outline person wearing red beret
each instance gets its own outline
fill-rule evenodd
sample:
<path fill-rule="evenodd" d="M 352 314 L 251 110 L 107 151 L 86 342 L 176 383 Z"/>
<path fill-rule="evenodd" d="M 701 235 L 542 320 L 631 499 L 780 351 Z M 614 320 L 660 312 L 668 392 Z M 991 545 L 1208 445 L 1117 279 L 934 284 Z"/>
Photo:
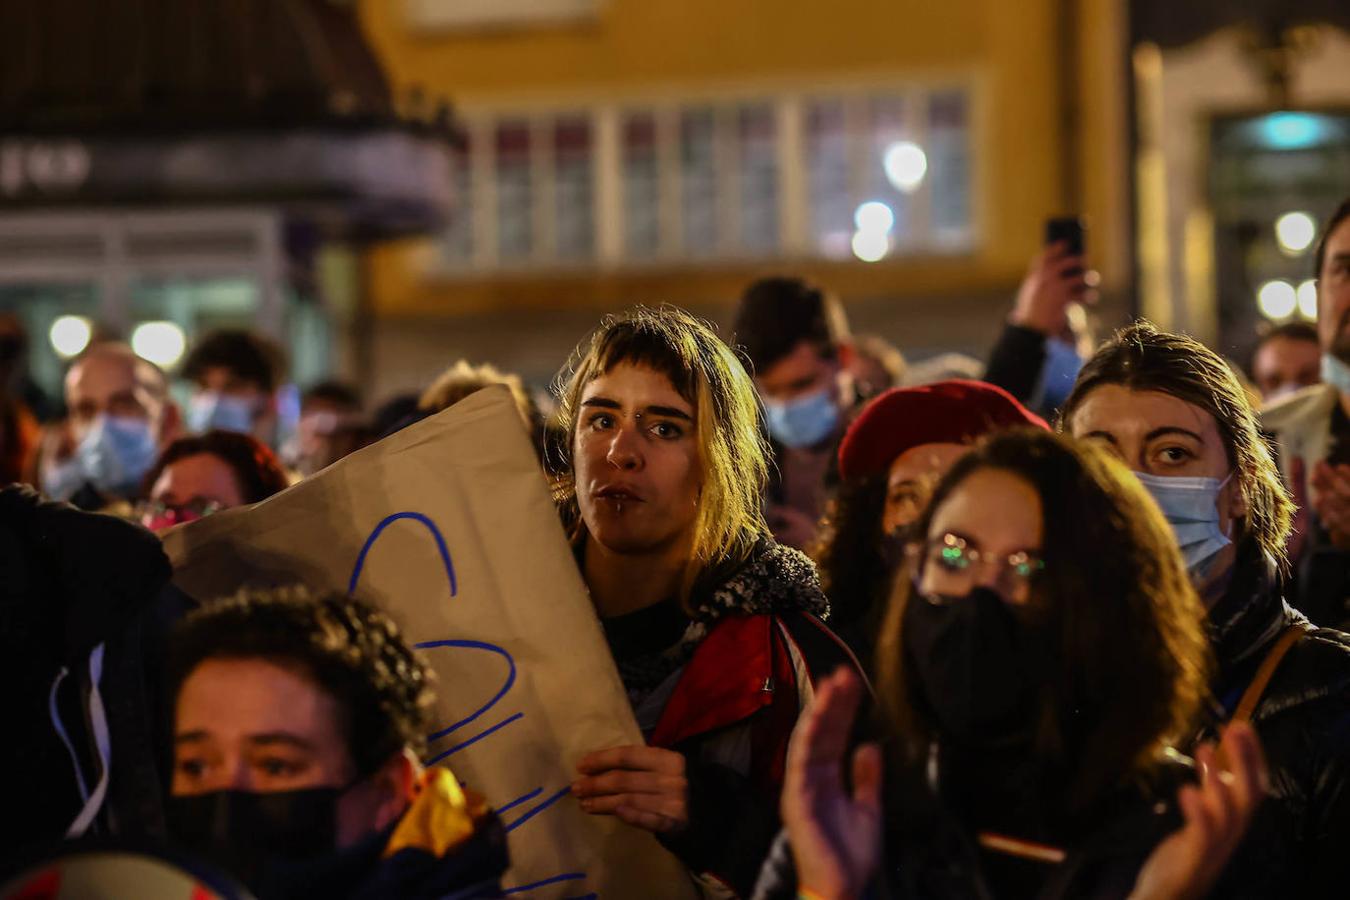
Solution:
<path fill-rule="evenodd" d="M 955 379 L 926 385 L 889 390 L 870 401 L 848 427 L 837 452 L 841 487 L 828 505 L 818 540 L 811 549 L 832 607 L 831 625 L 866 665 L 870 665 L 875 635 L 890 587 L 891 575 L 900 560 L 909 525 L 920 517 L 933 486 L 976 440 L 991 432 L 1018 427 L 1048 428 L 1046 422 L 1001 388 L 977 381 Z"/>

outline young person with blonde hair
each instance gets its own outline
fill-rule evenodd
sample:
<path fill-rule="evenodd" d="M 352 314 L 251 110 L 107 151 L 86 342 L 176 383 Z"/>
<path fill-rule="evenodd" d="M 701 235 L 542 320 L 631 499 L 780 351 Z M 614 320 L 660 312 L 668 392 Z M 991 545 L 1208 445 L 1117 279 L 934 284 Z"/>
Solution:
<path fill-rule="evenodd" d="M 754 388 L 739 360 L 706 323 L 680 310 L 663 306 L 607 319 L 580 349 L 560 388 L 556 498 L 646 745 L 599 749 L 582 760 L 574 792 L 587 812 L 613 816 L 656 833 L 707 886 L 746 894 L 779 823 L 776 810 L 790 733 L 817 677 L 853 660 L 822 622 L 829 610 L 810 559 L 772 540 L 759 506 L 768 465 Z"/>

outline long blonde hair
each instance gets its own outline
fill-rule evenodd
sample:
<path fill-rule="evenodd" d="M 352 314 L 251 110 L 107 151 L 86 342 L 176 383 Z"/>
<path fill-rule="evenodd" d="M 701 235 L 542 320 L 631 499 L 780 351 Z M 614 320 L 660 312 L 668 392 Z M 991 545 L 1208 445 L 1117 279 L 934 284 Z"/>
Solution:
<path fill-rule="evenodd" d="M 572 362 L 560 373 L 554 387 L 559 399 L 554 443 L 549 449 L 553 471 L 561 473 L 555 480 L 552 494 L 575 538 L 584 528 L 577 502 L 572 455 L 581 396 L 586 384 L 623 363 L 648 367 L 666 376 L 676 391 L 695 408 L 696 436 L 702 486 L 691 554 L 683 584 L 683 598 L 686 602 L 695 582 L 708 569 L 744 559 L 759 538 L 769 533 L 760 507 L 768 469 L 768 450 L 760 423 L 760 414 L 753 383 L 739 359 L 706 322 L 676 307 L 664 305 L 656 309 L 641 307 L 607 318 L 574 352 Z"/>

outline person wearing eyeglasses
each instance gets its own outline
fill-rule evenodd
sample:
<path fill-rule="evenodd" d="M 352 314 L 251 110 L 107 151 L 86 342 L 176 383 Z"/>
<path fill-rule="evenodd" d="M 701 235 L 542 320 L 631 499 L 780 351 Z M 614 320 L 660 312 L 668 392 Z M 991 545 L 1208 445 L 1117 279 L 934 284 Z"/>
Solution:
<path fill-rule="evenodd" d="M 994 436 L 959 460 L 938 486 L 918 526 L 881 633 L 877 686 L 886 728 L 884 740 L 846 753 L 863 689 L 846 671 L 829 678 L 793 735 L 782 802 L 786 831 L 762 873 L 755 897 L 857 898 L 1096 897 L 1202 897 L 1226 864 L 1261 796 L 1264 771 L 1260 748 L 1249 726 L 1237 724 L 1225 735 L 1222 760 L 1211 745 L 1197 751 L 1199 777 L 1172 747 L 1190 736 L 1204 700 L 1211 659 L 1202 627 L 1204 612 L 1164 519 L 1130 471 L 1100 449 L 1042 431 L 1026 429 Z"/>
<path fill-rule="evenodd" d="M 289 477 L 272 451 L 252 436 L 237 432 L 214 430 L 204 434 L 180 438 L 169 445 L 143 480 L 143 500 L 139 508 L 139 520 L 150 530 L 160 532 L 170 527 L 199 519 L 223 509 L 255 503 L 283 490 L 289 485 Z"/>
<path fill-rule="evenodd" d="M 817 541 L 810 551 L 819 568 L 822 586 L 831 602 L 831 625 L 868 667 L 872 664 L 876 639 L 900 553 L 912 525 L 926 508 L 929 494 L 949 468 L 984 435 L 1020 425 L 1049 429 L 1047 424 L 1000 387 L 976 381 L 955 378 L 921 386 L 890 389 L 869 402 L 849 426 L 838 449 L 839 490 L 827 505 Z"/>

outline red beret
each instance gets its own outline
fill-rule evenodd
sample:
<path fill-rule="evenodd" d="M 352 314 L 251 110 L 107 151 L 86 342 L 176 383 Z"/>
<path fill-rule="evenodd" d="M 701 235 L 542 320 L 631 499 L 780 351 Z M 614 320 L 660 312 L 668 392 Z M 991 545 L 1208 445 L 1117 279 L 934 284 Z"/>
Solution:
<path fill-rule="evenodd" d="M 849 426 L 839 448 L 839 472 L 846 479 L 884 472 L 896 457 L 916 446 L 937 443 L 959 444 L 969 442 L 993 431 L 1021 426 L 1030 426 L 1048 430 L 1048 425 L 1042 418 L 1027 409 L 1005 390 L 990 384 L 972 380 L 954 379 L 916 387 L 891 389 L 871 400 Z"/>

